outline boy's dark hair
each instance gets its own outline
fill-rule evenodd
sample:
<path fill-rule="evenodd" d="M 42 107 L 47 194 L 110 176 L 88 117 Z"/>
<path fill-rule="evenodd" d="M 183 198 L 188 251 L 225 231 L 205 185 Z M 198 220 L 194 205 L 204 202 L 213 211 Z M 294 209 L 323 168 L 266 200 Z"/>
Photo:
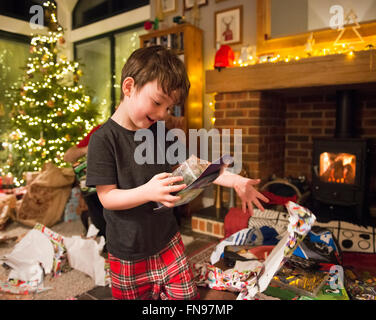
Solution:
<path fill-rule="evenodd" d="M 189 91 L 190 85 L 189 79 L 183 62 L 174 54 L 169 50 L 161 46 L 156 45 L 135 50 L 128 59 L 122 70 L 120 87 L 121 89 L 120 101 L 122 101 L 124 97 L 122 87 L 124 80 L 128 77 L 133 77 L 136 89 L 136 90 L 141 88 L 148 82 L 153 81 L 157 79 L 158 83 L 161 87 L 164 93 L 170 96 L 171 92 L 176 90 L 178 93 L 178 101 L 174 101 L 183 106 Z"/>

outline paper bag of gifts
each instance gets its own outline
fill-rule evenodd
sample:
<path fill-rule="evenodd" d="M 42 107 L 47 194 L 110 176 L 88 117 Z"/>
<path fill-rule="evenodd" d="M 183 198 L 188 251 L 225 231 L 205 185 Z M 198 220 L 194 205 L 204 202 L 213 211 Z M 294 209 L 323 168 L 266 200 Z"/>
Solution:
<path fill-rule="evenodd" d="M 27 191 L 23 198 L 19 209 L 16 213 L 14 219 L 19 222 L 32 227 L 37 223 L 40 223 L 48 227 L 52 226 L 61 220 L 63 215 L 65 206 L 70 196 L 75 177 L 74 172 L 72 168 L 59 168 L 51 163 L 46 163 L 41 172 L 27 187 Z"/>

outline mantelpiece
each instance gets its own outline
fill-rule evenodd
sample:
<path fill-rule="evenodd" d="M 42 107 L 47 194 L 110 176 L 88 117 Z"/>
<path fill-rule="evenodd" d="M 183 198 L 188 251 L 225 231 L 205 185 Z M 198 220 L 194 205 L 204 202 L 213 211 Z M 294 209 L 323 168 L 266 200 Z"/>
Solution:
<path fill-rule="evenodd" d="M 341 54 L 321 56 L 301 59 L 288 62 L 268 63 L 257 64 L 245 67 L 237 67 L 222 69 L 221 71 L 211 70 L 206 71 L 206 93 L 223 92 L 256 91 L 295 88 L 301 88 L 325 86 L 335 86 L 349 84 L 376 83 L 376 50 L 368 50 L 356 52 L 352 55 L 346 54 Z"/>

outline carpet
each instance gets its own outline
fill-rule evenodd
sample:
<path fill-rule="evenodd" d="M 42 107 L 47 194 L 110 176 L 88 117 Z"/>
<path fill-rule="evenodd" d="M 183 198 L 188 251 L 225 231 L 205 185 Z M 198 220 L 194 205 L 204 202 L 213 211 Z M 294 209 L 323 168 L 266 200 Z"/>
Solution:
<path fill-rule="evenodd" d="M 181 234 L 182 240 L 183 243 L 185 247 L 192 243 L 194 241 L 194 237 Z"/>
<path fill-rule="evenodd" d="M 188 260 L 191 266 L 194 264 L 207 262 L 210 263 L 210 257 L 218 242 L 211 242 L 204 245 L 204 246 L 188 255 Z"/>

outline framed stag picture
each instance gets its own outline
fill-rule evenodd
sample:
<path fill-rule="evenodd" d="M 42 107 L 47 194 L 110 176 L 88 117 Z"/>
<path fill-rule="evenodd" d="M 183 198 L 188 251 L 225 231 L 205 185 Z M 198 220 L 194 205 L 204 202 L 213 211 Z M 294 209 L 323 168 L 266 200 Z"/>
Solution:
<path fill-rule="evenodd" d="M 228 45 L 233 44 L 238 44 L 242 42 L 243 6 L 239 6 L 215 12 L 214 20 L 215 26 L 215 45 L 218 43 L 222 45 L 223 43 Z"/>

